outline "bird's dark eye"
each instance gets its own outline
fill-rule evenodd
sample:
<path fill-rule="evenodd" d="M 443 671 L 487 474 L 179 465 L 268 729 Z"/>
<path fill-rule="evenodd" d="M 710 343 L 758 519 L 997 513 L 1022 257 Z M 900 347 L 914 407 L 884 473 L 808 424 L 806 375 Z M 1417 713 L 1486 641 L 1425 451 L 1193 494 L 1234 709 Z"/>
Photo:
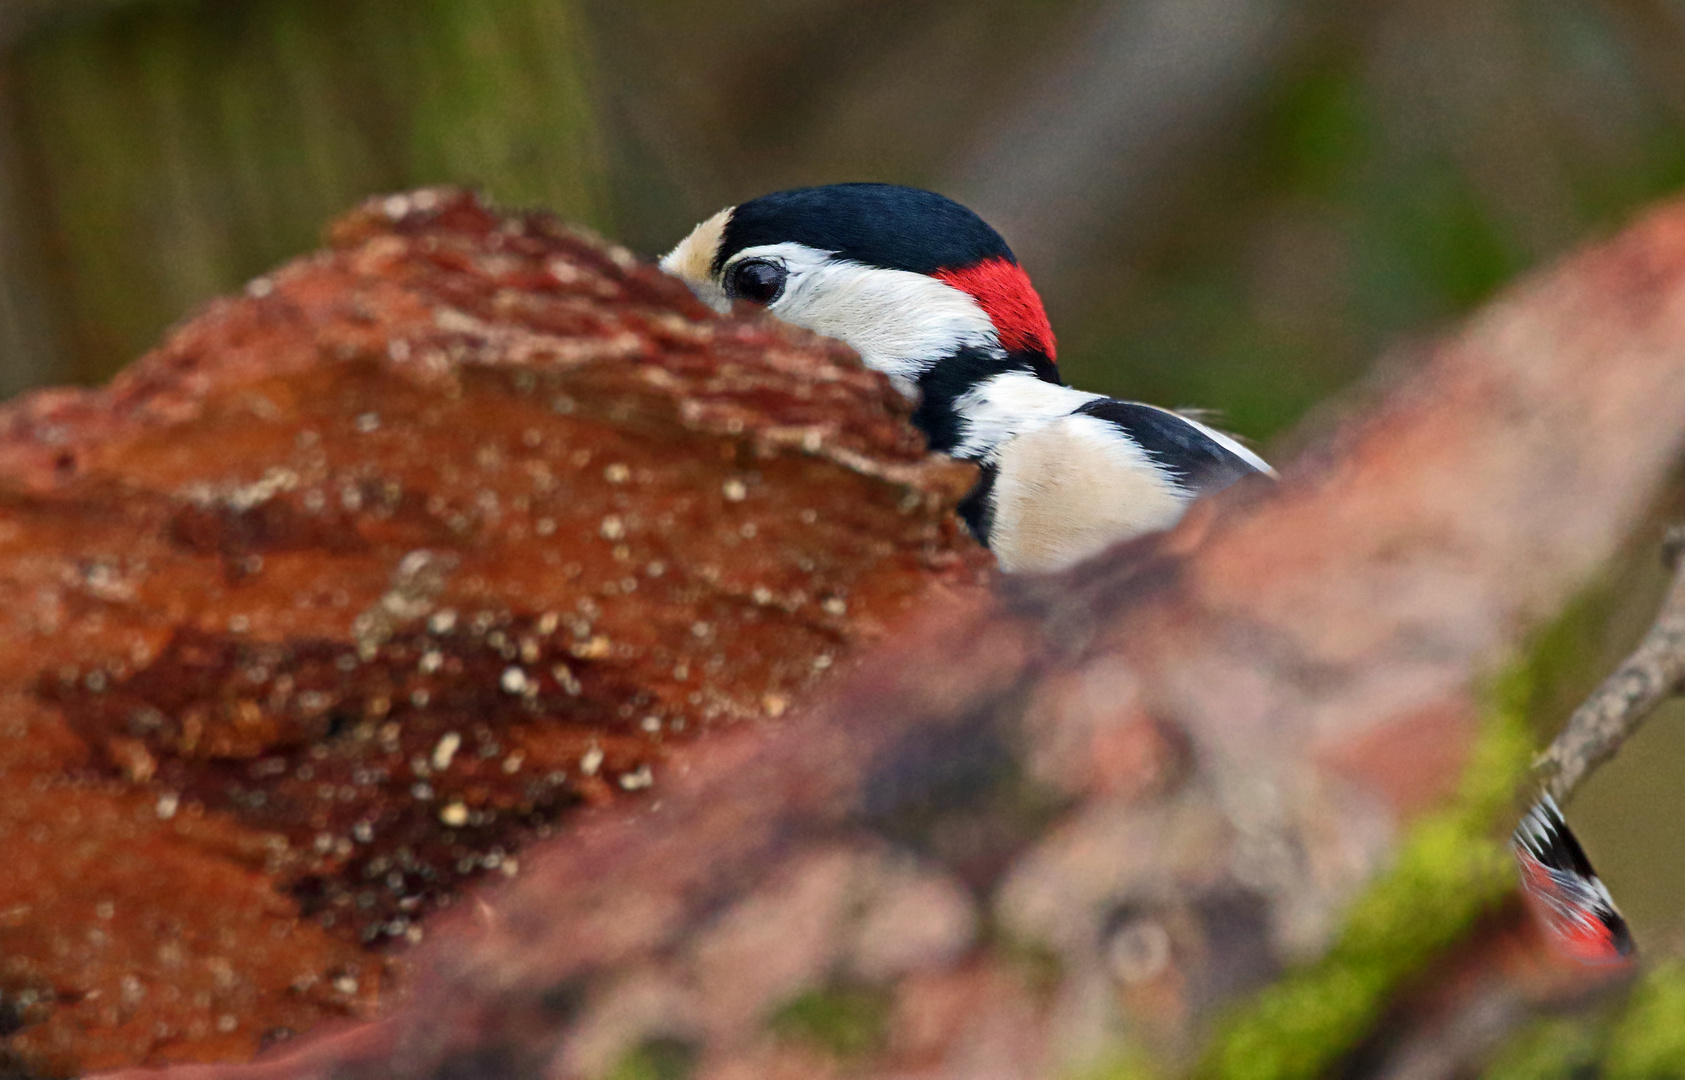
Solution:
<path fill-rule="evenodd" d="M 784 289 L 788 274 L 782 265 L 768 260 L 750 259 L 733 266 L 727 277 L 726 290 L 731 298 L 744 300 L 757 305 L 766 306 L 778 299 Z"/>

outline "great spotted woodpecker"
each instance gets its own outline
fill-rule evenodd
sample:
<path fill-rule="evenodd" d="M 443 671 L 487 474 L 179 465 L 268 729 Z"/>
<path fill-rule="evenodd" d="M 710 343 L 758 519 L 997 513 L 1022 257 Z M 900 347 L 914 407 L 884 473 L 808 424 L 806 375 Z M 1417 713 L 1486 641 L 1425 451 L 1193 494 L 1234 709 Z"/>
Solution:
<path fill-rule="evenodd" d="M 1520 868 L 1524 898 L 1545 931 L 1547 939 L 1563 954 L 1587 964 L 1620 963 L 1633 951 L 1633 941 L 1626 923 L 1549 793 L 1540 795 L 1512 835 L 1512 850 Z"/>
<path fill-rule="evenodd" d="M 1229 436 L 1173 411 L 1080 391 L 1063 385 L 1055 365 L 1056 343 L 1040 298 L 1002 237 L 972 211 L 936 193 L 888 184 L 851 183 L 778 192 L 721 211 L 700 224 L 660 262 L 663 269 L 685 280 L 700 298 L 723 313 L 738 299 L 760 306 L 786 321 L 844 341 L 917 403 L 914 419 L 934 449 L 980 464 L 981 476 L 959 510 L 970 528 L 1008 571 L 1048 571 L 1068 566 L 1115 542 L 1173 526 L 1191 500 L 1255 474 L 1274 475 L 1267 463 Z"/>

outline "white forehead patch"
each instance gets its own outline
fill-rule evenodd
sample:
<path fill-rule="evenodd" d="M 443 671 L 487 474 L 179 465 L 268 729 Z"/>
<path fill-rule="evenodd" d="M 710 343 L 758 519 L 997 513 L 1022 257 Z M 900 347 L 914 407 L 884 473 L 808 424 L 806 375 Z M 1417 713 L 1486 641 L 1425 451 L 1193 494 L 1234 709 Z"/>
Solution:
<path fill-rule="evenodd" d="M 730 308 L 722 288 L 711 274 L 714 259 L 722 239 L 724 230 L 735 207 L 727 207 L 700 223 L 670 252 L 659 260 L 661 270 L 685 280 L 698 297 L 722 313 Z"/>
<path fill-rule="evenodd" d="M 941 360 L 967 347 L 1000 351 L 995 327 L 983 308 L 968 294 L 934 278 L 909 271 L 873 267 L 798 243 L 790 242 L 746 248 L 730 258 L 722 275 L 744 260 L 762 259 L 783 265 L 789 276 L 783 293 L 768 309 L 782 320 L 846 342 L 859 353 L 867 365 L 892 377 L 903 391 L 911 393 L 914 379 Z"/>

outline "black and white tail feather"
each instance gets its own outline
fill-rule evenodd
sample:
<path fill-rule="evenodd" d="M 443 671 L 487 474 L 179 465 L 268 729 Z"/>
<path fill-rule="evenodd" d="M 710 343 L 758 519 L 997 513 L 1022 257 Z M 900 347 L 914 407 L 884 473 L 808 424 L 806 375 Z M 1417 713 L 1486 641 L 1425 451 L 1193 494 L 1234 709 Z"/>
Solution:
<path fill-rule="evenodd" d="M 1628 925 L 1567 824 L 1554 800 L 1548 793 L 1541 795 L 1520 822 L 1512 837 L 1512 849 L 1521 872 L 1524 896 L 1553 944 L 1563 953 L 1586 964 L 1620 963 L 1634 950 Z"/>

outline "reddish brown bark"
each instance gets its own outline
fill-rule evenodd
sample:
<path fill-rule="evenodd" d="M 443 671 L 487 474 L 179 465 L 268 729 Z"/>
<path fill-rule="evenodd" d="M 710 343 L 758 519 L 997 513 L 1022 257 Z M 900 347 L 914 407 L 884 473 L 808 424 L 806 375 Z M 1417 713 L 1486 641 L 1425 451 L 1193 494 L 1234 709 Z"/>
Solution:
<path fill-rule="evenodd" d="M 1122 1031 L 1171 1063 L 1194 1051 L 1214 1010 L 1326 944 L 1347 901 L 1387 859 L 1405 816 L 1442 797 L 1470 742 L 1478 682 L 1605 561 L 1660 491 L 1685 436 L 1685 207 L 1674 207 L 1514 291 L 1402 374 L 1288 470 L 1279 490 L 1258 486 L 1205 506 L 1171 536 L 1115 551 L 1059 577 L 1005 581 L 994 594 L 945 601 L 782 724 L 726 731 L 690 746 L 649 801 L 584 812 L 562 837 L 523 853 L 520 877 L 431 922 L 403 993 L 378 1023 L 322 1033 L 257 1066 L 179 1070 L 185 1076 L 600 1076 L 636 1047 L 664 1037 L 691 1047 L 697 1077 L 1050 1076 L 1065 1073 Z M 803 992 L 866 987 L 883 1015 L 880 1040 L 846 1063 L 815 1048 L 777 1020 Z"/>
<path fill-rule="evenodd" d="M 847 1071 L 888 1076 L 1054 1076 L 1069 1070 L 1121 1031 L 1173 1061 L 1195 1048 L 1214 1009 L 1326 943 L 1348 898 L 1386 861 L 1404 814 L 1443 794 L 1473 730 L 1474 691 L 1529 627 L 1558 607 L 1606 559 L 1660 490 L 1685 434 L 1685 208 L 1674 208 L 1515 291 L 1384 388 L 1371 406 L 1291 466 L 1279 491 L 1254 490 L 1205 508 L 1169 538 L 1118 551 L 1058 578 L 1005 581 L 993 603 L 942 611 L 779 730 L 735 733 L 701 746 L 655 804 L 597 815 L 529 861 L 531 873 L 472 913 L 457 913 L 429 946 L 410 999 L 356 1047 L 330 1040 L 296 1050 L 276 1076 L 600 1075 L 640 1042 L 665 1035 L 695 1046 L 697 1076 L 820 1076 L 844 1067 L 769 1024 L 783 1003 L 812 988 L 868 984 L 884 995 L 886 1043 Z"/>
<path fill-rule="evenodd" d="M 780 715 L 832 666 L 935 594 L 975 587 L 988 565 L 949 512 L 970 471 L 926 455 L 900 398 L 845 350 L 764 319 L 717 319 L 676 283 L 614 248 L 539 218 L 501 217 L 460 193 L 424 192 L 375 203 L 335 226 L 333 247 L 210 307 L 105 390 L 39 393 L 0 412 L 0 839 L 11 867 L 0 879 L 0 995 L 10 1052 L 30 1068 L 69 1071 L 148 1061 L 250 1057 L 263 1039 L 371 1007 L 386 976 L 381 941 L 419 937 L 421 918 L 470 879 L 515 874 L 519 849 L 571 808 L 665 782 L 668 751 L 713 728 Z"/>

